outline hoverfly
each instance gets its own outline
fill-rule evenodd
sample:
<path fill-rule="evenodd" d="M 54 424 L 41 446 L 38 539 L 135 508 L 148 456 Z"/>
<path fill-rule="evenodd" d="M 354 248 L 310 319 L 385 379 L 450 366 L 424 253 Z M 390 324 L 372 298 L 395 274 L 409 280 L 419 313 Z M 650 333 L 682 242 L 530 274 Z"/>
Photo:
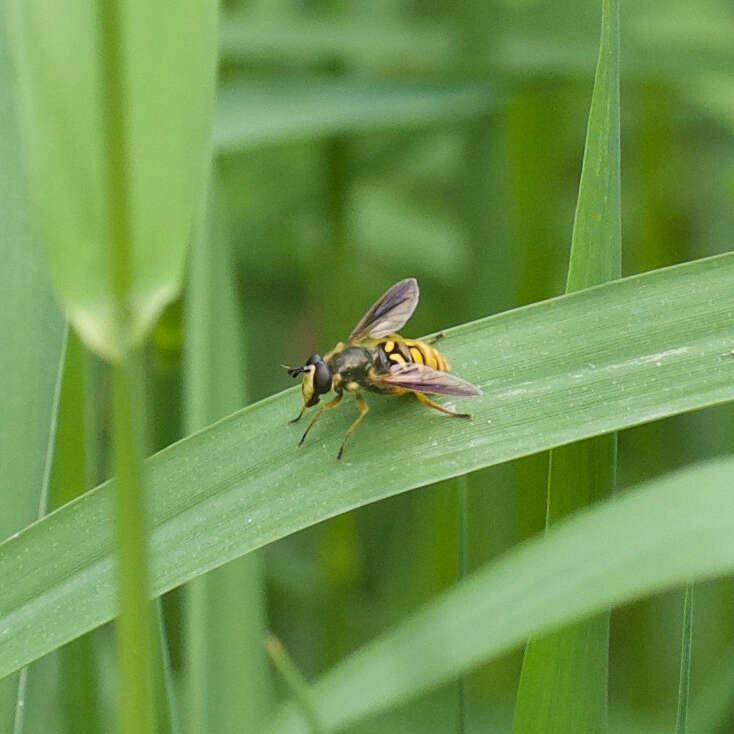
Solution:
<path fill-rule="evenodd" d="M 396 333 L 411 317 L 419 301 L 419 287 L 415 278 L 407 278 L 396 283 L 375 302 L 354 328 L 346 342 L 340 342 L 324 356 L 312 354 L 303 366 L 293 367 L 282 365 L 293 378 L 303 374 L 302 384 L 303 404 L 300 413 L 289 423 L 295 423 L 301 418 L 306 408 L 317 404 L 321 396 L 332 390 L 337 394 L 334 398 L 321 406 L 313 416 L 298 444 L 302 445 L 309 432 L 324 411 L 339 405 L 345 390 L 354 394 L 360 414 L 347 430 L 336 459 L 341 459 L 346 442 L 370 409 L 360 394 L 361 390 L 390 395 L 411 393 L 425 405 L 454 417 L 471 418 L 471 414 L 455 412 L 429 399 L 428 394 L 456 396 L 476 396 L 482 394 L 478 387 L 448 372 L 450 366 L 445 356 L 432 346 L 443 334 L 424 340 L 407 339 Z"/>

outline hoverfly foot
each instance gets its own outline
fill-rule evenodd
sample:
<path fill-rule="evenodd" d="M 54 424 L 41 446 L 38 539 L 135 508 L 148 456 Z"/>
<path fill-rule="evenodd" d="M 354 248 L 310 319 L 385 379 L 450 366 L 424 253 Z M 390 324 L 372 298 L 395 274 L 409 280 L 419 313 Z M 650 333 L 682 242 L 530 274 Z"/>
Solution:
<path fill-rule="evenodd" d="M 295 418 L 288 420 L 289 424 L 292 424 L 298 422 L 303 415 L 306 407 L 307 406 L 303 405 L 300 412 L 299 413 Z"/>
<path fill-rule="evenodd" d="M 441 331 L 426 340 L 427 344 L 432 344 L 436 342 L 445 337 L 446 337 L 446 333 L 445 331 Z"/>

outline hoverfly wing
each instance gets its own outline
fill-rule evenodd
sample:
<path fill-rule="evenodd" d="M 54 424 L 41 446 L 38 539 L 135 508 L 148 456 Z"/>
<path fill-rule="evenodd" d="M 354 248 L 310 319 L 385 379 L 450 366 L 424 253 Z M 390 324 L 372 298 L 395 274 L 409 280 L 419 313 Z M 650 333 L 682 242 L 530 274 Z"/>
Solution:
<path fill-rule="evenodd" d="M 394 365 L 389 372 L 376 378 L 379 383 L 402 388 L 410 391 L 451 396 L 476 396 L 481 395 L 481 390 L 471 383 L 455 375 L 435 369 L 426 365 L 415 363 Z"/>
<path fill-rule="evenodd" d="M 354 340 L 368 337 L 375 338 L 381 338 L 399 330 L 412 315 L 418 303 L 419 297 L 419 287 L 415 278 L 407 278 L 395 284 L 379 298 L 365 314 L 350 334 L 349 339 Z"/>

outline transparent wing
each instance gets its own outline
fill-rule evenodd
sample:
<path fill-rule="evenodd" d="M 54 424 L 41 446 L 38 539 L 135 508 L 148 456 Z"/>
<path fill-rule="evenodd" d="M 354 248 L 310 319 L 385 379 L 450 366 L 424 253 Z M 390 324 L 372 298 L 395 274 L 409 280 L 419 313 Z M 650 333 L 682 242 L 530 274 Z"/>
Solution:
<path fill-rule="evenodd" d="M 419 287 L 415 278 L 407 278 L 395 284 L 377 300 L 365 314 L 350 334 L 350 340 L 367 337 L 380 338 L 397 331 L 404 325 L 414 312 L 419 300 Z"/>
<path fill-rule="evenodd" d="M 399 387 L 407 390 L 432 394 L 459 396 L 476 396 L 481 395 L 481 391 L 478 387 L 455 375 L 440 371 L 425 365 L 414 363 L 392 366 L 389 373 L 375 377 L 374 381 L 385 385 Z"/>

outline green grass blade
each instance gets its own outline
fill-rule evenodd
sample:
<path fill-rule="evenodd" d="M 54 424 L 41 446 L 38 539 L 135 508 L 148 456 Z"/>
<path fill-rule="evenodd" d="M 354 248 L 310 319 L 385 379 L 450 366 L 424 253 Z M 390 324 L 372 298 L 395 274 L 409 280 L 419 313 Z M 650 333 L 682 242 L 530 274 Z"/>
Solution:
<path fill-rule="evenodd" d="M 204 731 L 217 734 L 240 730 L 256 732 L 261 730 L 270 704 L 269 674 L 265 657 L 265 605 L 262 560 L 258 553 L 237 560 L 194 581 L 188 590 L 187 696 L 190 714 L 188 731 L 192 734 Z M 225 216 L 219 201 L 219 180 L 214 170 L 207 214 L 197 228 L 192 244 L 185 316 L 186 344 L 185 360 L 186 422 L 189 431 L 198 430 L 245 404 L 243 326 L 239 312 L 237 286 Z"/>
<path fill-rule="evenodd" d="M 51 490 L 51 507 L 56 508 L 78 496 L 92 486 L 95 467 L 94 434 L 91 415 L 95 402 L 91 376 L 91 357 L 74 332 L 70 330 L 66 347 L 63 382 L 60 400 Z M 59 677 L 64 686 L 64 695 L 59 698 L 55 717 L 64 731 L 82 734 L 96 734 L 102 731 L 100 691 L 101 687 L 96 675 L 97 664 L 94 635 L 89 633 L 58 650 L 58 663 Z"/>
<path fill-rule="evenodd" d="M 681 642 L 681 654 L 678 699 L 675 734 L 685 734 L 687 726 L 689 702 L 693 629 L 693 584 L 687 586 L 684 595 L 683 616 Z"/>
<path fill-rule="evenodd" d="M 287 424 L 302 401 L 296 388 L 276 395 L 245 409 L 157 454 L 147 464 L 147 495 L 151 516 L 152 591 L 158 594 L 267 543 L 332 516 L 391 495 L 497 463 L 671 415 L 734 399 L 734 255 L 728 254 L 624 279 L 450 329 L 442 347 L 458 374 L 482 386 L 483 396 L 455 403 L 472 410 L 475 420 L 457 422 L 429 412 L 413 401 L 371 398 L 372 411 L 341 463 L 334 461 L 338 445 L 354 415 L 348 406 L 325 417 L 301 449 L 295 448 L 302 428 Z M 113 481 L 51 514 L 0 547 L 0 630 L 0 677 L 112 617 L 116 611 L 113 577 Z M 18 563 L 32 563 L 35 574 L 17 574 Z M 393 471 L 408 462 L 411 473 Z"/>
<path fill-rule="evenodd" d="M 591 104 L 573 234 L 567 288 L 571 292 L 618 278 L 621 274 L 620 119 L 619 81 L 619 8 L 617 0 L 603 0 L 601 40 Z M 608 711 L 607 696 L 609 632 L 609 612 L 603 613 L 545 637 L 531 639 L 526 648 L 518 691 L 513 729 L 515 734 L 531 734 L 542 730 L 548 734 L 576 731 L 600 734 L 606 731 Z M 615 433 L 558 448 L 551 453 L 548 482 L 547 519 L 548 526 L 580 508 L 597 501 L 612 491 L 615 483 L 617 444 Z"/>
<path fill-rule="evenodd" d="M 214 125 L 214 143 L 217 153 L 230 153 L 268 144 L 324 138 L 335 134 L 354 134 L 383 130 L 409 129 L 431 125 L 449 124 L 475 118 L 487 112 L 494 105 L 494 96 L 483 86 L 463 85 L 459 86 L 363 82 L 358 80 L 323 79 L 300 82 L 265 79 L 229 82 L 221 87 L 218 95 Z"/>
<path fill-rule="evenodd" d="M 216 54 L 216 2 L 191 0 L 184 11 L 172 13 L 167 5 L 136 0 L 117 4 L 84 0 L 65 6 L 10 0 L 10 18 L 19 77 L 18 94 L 26 156 L 55 289 L 66 309 L 70 320 L 88 345 L 108 358 L 117 358 L 148 330 L 162 308 L 179 290 L 195 204 L 203 180 L 213 104 Z M 123 197 L 127 197 L 129 243 L 128 286 L 121 314 L 115 288 L 119 243 L 115 241 L 116 214 Z M 117 142 L 123 143 L 118 156 L 126 161 L 127 190 L 111 190 L 107 184 L 108 170 L 115 165 Z M 106 24 L 104 10 L 119 6 L 120 12 Z M 108 64 L 117 53 L 119 62 L 110 77 Z"/>
<path fill-rule="evenodd" d="M 716 577 L 734 570 L 734 495 L 731 491 L 734 458 L 713 460 L 649 482 L 619 498 L 586 509 L 479 570 L 463 582 L 413 614 L 406 621 L 354 653 L 322 677 L 311 688 L 323 725 L 338 729 L 397 704 L 521 644 L 531 631 L 541 633 L 623 602 L 678 585 L 686 579 Z M 297 706 L 289 703 L 273 724 L 271 734 L 308 734 L 309 728 Z M 691 514 L 692 501 L 697 511 Z"/>
<path fill-rule="evenodd" d="M 153 633 L 155 646 L 153 659 L 155 708 L 158 716 L 156 734 L 183 734 L 180 723 L 176 695 L 174 675 L 170 655 L 167 632 L 165 624 L 162 600 L 158 598 L 154 603 L 153 617 L 154 621 Z"/>
<path fill-rule="evenodd" d="M 567 288 L 567 292 L 583 289 L 620 277 L 621 271 L 620 119 L 619 60 L 620 49 L 619 28 L 619 0 L 602 0 L 602 27 L 598 61 L 589 116 L 580 185 L 574 224 Z"/>
<path fill-rule="evenodd" d="M 34 236 L 26 185 L 19 156 L 20 133 L 17 124 L 15 102 L 15 77 L 9 54 L 6 24 L 0 24 L 0 218 L 0 342 L 3 354 L 0 358 L 0 384 L 2 388 L 2 428 L 0 432 L 0 463 L 4 480 L 13 490 L 0 489 L 0 537 L 5 538 L 19 530 L 37 517 L 54 410 L 54 395 L 65 327 L 62 315 L 55 304 L 47 278 L 40 245 Z M 17 703 L 18 680 L 14 677 L 0 682 L 0 732 L 11 732 Z"/>

